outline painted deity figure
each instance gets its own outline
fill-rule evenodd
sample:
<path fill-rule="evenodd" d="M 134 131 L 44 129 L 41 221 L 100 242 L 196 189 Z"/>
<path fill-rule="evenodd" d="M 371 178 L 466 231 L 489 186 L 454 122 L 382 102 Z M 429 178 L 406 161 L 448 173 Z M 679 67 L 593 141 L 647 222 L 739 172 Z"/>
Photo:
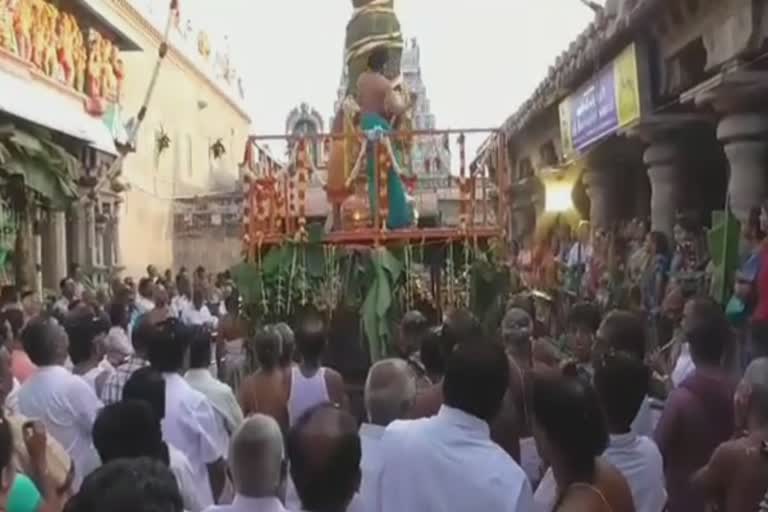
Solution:
<path fill-rule="evenodd" d="M 0 0 L 0 48 L 4 49 L 13 53 L 17 53 L 18 52 L 14 27 L 14 18 L 16 10 L 16 0 Z"/>
<path fill-rule="evenodd" d="M 15 3 L 15 7 L 12 12 L 14 13 L 14 18 L 13 22 L 17 48 L 17 53 L 20 58 L 27 61 L 31 60 L 32 48 L 32 38 L 31 31 L 33 15 L 33 6 L 31 0 L 11 0 L 11 3 Z"/>
<path fill-rule="evenodd" d="M 76 48 L 74 56 L 75 71 L 74 76 L 74 86 L 76 90 L 82 93 L 85 93 L 87 67 L 88 59 L 86 50 L 84 45 L 81 44 Z"/>
<path fill-rule="evenodd" d="M 34 1 L 31 6 L 30 36 L 31 40 L 31 50 L 30 61 L 39 69 L 43 68 L 46 38 L 45 21 L 46 18 L 45 7 L 40 1 Z M 31 28 L 34 27 L 33 32 Z"/>
<path fill-rule="evenodd" d="M 88 40 L 88 57 L 86 71 L 86 94 L 93 99 L 99 99 L 103 98 L 102 81 L 102 52 L 100 51 L 101 45 L 101 35 L 94 30 L 90 30 Z"/>
<path fill-rule="evenodd" d="M 77 29 L 77 26 L 70 14 L 62 14 L 59 18 L 58 26 L 57 30 L 58 34 L 58 47 L 57 49 L 58 61 L 62 76 L 62 81 L 71 87 L 74 87 L 75 79 L 74 46 L 75 38 L 74 33 Z"/>
<path fill-rule="evenodd" d="M 58 10 L 53 5 L 46 5 L 45 13 L 44 38 L 42 69 L 43 73 L 48 76 L 53 78 L 57 78 L 58 63 L 57 54 L 57 48 L 58 44 L 56 31 L 57 21 L 59 14 Z"/>
<path fill-rule="evenodd" d="M 111 64 L 115 79 L 115 92 L 116 100 L 119 101 L 122 91 L 122 87 L 125 76 L 125 70 L 124 63 L 121 57 L 119 48 L 112 44 L 111 57 Z"/>
<path fill-rule="evenodd" d="M 113 47 L 112 43 L 107 39 L 102 37 L 100 44 L 101 78 L 101 88 L 103 97 L 111 101 L 115 99 L 117 95 L 117 79 L 112 65 Z"/>

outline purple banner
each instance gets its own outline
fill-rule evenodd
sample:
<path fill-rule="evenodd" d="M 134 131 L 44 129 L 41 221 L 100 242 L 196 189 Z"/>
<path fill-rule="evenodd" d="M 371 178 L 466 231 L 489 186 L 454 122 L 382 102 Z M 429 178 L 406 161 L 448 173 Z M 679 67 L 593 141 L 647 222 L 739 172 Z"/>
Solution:
<path fill-rule="evenodd" d="M 617 108 L 614 66 L 609 66 L 602 71 L 597 79 L 589 82 L 569 98 L 572 143 L 575 150 L 580 151 L 602 138 L 615 132 L 620 126 L 619 114 Z"/>

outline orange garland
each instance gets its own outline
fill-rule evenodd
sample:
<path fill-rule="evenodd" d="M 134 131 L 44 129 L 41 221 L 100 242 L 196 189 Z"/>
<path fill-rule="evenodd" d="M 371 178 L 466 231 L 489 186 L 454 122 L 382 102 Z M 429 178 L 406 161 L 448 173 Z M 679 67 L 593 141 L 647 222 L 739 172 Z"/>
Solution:
<path fill-rule="evenodd" d="M 392 164 L 389 153 L 385 144 L 379 141 L 377 144 L 378 174 L 378 202 L 377 207 L 380 213 L 381 225 L 382 232 L 386 230 L 389 211 L 388 182 L 388 175 Z"/>
<path fill-rule="evenodd" d="M 297 168 L 296 172 L 298 185 L 297 189 L 298 211 L 298 237 L 304 241 L 307 236 L 306 223 L 307 225 L 306 212 L 306 202 L 308 186 L 308 162 L 310 157 L 306 142 L 303 138 L 299 143 L 297 154 L 296 163 Z"/>

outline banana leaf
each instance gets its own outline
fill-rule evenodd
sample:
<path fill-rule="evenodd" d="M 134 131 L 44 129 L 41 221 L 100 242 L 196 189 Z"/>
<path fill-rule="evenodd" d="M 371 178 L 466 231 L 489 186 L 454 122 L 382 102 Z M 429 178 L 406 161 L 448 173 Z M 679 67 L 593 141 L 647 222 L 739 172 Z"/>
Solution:
<path fill-rule="evenodd" d="M 389 327 L 389 315 L 392 305 L 393 294 L 397 283 L 402 273 L 403 265 L 386 248 L 380 247 L 371 251 L 371 264 L 373 271 L 372 279 L 364 302 L 361 309 L 363 327 L 368 344 L 371 361 L 377 361 L 387 356 L 389 349 L 389 343 L 391 335 Z"/>
<path fill-rule="evenodd" d="M 6 174 L 20 176 L 24 179 L 25 185 L 48 199 L 52 207 L 58 209 L 66 208 L 70 204 L 78 197 L 78 189 L 75 181 L 80 172 L 81 168 L 79 160 L 65 149 L 47 138 L 44 134 L 39 136 L 17 130 L 9 138 L 0 144 L 0 165 Z"/>
<path fill-rule="evenodd" d="M 247 263 L 243 262 L 233 267 L 230 271 L 233 280 L 240 294 L 242 299 L 245 304 L 252 304 L 257 302 L 261 297 L 262 279 L 258 266 L 252 263 Z"/>
<path fill-rule="evenodd" d="M 710 296 L 724 305 L 729 300 L 732 287 L 733 275 L 739 264 L 739 243 L 741 230 L 739 222 L 730 212 L 717 211 L 713 213 L 712 227 L 708 233 L 708 246 L 714 268 L 713 278 L 710 287 Z"/>
<path fill-rule="evenodd" d="M 290 245 L 286 244 L 280 246 L 274 247 L 262 258 L 262 268 L 265 275 L 270 276 L 277 274 L 280 270 L 281 266 L 291 261 L 293 254 L 294 247 Z"/>

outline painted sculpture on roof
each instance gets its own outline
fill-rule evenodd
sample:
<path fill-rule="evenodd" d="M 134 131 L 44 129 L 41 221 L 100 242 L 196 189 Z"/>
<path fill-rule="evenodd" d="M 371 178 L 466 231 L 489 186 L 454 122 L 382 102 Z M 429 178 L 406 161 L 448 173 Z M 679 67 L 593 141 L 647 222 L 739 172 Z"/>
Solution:
<path fill-rule="evenodd" d="M 410 226 L 413 221 L 413 212 L 403 181 L 402 173 L 408 173 L 406 155 L 410 153 L 410 137 L 385 137 L 379 147 L 384 155 L 361 152 L 361 138 L 364 133 L 373 134 L 410 129 L 410 92 L 400 78 L 400 69 L 404 43 L 394 5 L 394 0 L 352 0 L 354 11 L 348 24 L 345 46 L 345 62 L 349 79 L 346 97 L 333 123 L 333 133 L 343 133 L 345 137 L 334 140 L 328 165 L 327 195 L 334 208 L 334 218 L 339 217 L 342 204 L 350 194 L 352 182 L 364 170 L 368 185 L 368 198 L 373 211 L 380 203 L 385 213 L 387 228 L 396 229 Z M 385 102 L 373 100 L 386 96 Z M 382 184 L 377 191 L 376 182 Z"/>
<path fill-rule="evenodd" d="M 73 15 L 44 0 L 0 0 L 0 48 L 33 65 L 40 73 L 90 97 L 89 110 L 94 114 L 102 114 L 108 103 L 118 102 L 124 74 L 124 68 L 119 49 L 104 35 L 92 28 L 87 29 L 87 41 L 84 28 Z"/>

